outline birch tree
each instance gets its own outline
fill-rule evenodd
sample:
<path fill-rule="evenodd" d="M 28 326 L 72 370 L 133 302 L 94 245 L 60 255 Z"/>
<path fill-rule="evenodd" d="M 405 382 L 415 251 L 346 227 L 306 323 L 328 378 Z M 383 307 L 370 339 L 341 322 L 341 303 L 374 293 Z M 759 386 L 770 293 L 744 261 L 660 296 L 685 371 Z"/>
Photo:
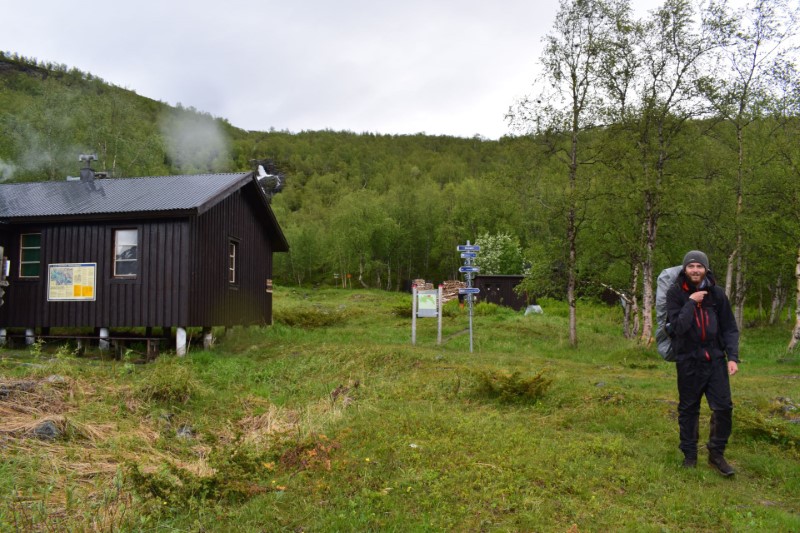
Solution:
<path fill-rule="evenodd" d="M 791 39 L 796 32 L 798 8 L 790 9 L 784 0 L 756 0 L 752 6 L 736 11 L 728 23 L 718 26 L 723 33 L 719 39 L 726 43 L 713 58 L 712 64 L 717 66 L 710 75 L 701 80 L 700 86 L 719 117 L 732 126 L 734 135 L 733 153 L 735 202 L 733 248 L 728 256 L 725 284 L 726 293 L 731 300 L 738 326 L 742 329 L 742 318 L 748 282 L 745 273 L 745 224 L 743 219 L 746 206 L 747 179 L 752 177 L 769 162 L 771 154 L 762 150 L 749 151 L 746 139 L 751 126 L 760 123 L 768 116 L 775 116 L 779 102 L 779 78 L 784 71 L 788 56 L 792 52 Z"/>
<path fill-rule="evenodd" d="M 720 12 L 711 6 L 697 14 L 688 0 L 667 0 L 664 4 L 646 19 L 636 47 L 639 58 L 640 72 L 634 83 L 634 100 L 636 107 L 627 124 L 635 131 L 638 155 L 639 189 L 641 195 L 643 244 L 641 273 L 643 318 L 641 335 L 642 341 L 649 342 L 653 335 L 653 322 L 652 311 L 654 303 L 655 257 L 660 219 L 668 207 L 665 203 L 665 194 L 676 184 L 670 172 L 671 161 L 676 155 L 674 144 L 686 130 L 688 122 L 704 113 L 697 89 L 701 59 L 719 44 L 713 37 L 718 34 L 717 27 L 720 23 Z"/>
<path fill-rule="evenodd" d="M 583 215 L 580 197 L 585 192 L 584 185 L 590 182 L 583 174 L 591 172 L 584 167 L 595 157 L 591 147 L 585 141 L 585 133 L 597 124 L 601 108 L 597 89 L 600 83 L 600 63 L 603 49 L 608 39 L 611 28 L 607 2 L 603 0 L 561 0 L 558 14 L 551 30 L 544 40 L 545 47 L 540 60 L 543 70 L 541 78 L 535 83 L 536 96 L 522 100 L 508 113 L 512 126 L 519 130 L 557 140 L 553 147 L 560 159 L 566 184 L 564 193 L 565 241 L 567 261 L 567 300 L 569 308 L 569 335 L 571 347 L 578 344 L 577 329 L 576 289 L 578 280 L 577 263 L 578 250 L 576 245 Z"/>

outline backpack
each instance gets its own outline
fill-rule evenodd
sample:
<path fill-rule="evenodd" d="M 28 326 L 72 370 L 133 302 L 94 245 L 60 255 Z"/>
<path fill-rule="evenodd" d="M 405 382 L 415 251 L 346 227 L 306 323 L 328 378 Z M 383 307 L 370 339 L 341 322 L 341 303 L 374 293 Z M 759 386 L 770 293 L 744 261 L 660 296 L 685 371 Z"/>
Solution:
<path fill-rule="evenodd" d="M 657 326 L 655 338 L 659 355 L 666 361 L 673 362 L 676 360 L 676 355 L 673 350 L 671 342 L 672 336 L 667 319 L 667 302 L 666 300 L 667 292 L 682 270 L 683 266 L 679 265 L 664 269 L 659 275 L 657 279 L 656 302 L 656 318 Z"/>

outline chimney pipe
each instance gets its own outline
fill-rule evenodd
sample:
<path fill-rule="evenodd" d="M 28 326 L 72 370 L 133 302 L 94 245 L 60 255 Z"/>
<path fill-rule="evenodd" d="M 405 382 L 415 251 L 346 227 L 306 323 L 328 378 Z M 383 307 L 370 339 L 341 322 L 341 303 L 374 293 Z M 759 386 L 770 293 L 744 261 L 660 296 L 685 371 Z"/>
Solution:
<path fill-rule="evenodd" d="M 80 170 L 80 181 L 93 181 L 95 177 L 95 173 L 91 166 L 91 161 L 95 161 L 99 158 L 94 154 L 81 154 L 79 157 L 79 161 L 82 161 L 86 163 L 86 166 Z"/>

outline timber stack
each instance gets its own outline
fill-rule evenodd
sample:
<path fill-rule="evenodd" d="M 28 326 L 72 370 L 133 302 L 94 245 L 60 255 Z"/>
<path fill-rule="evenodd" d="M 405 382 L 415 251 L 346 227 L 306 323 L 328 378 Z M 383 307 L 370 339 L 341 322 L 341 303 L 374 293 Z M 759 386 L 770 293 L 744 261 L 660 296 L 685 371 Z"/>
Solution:
<path fill-rule="evenodd" d="M 412 286 L 415 286 L 418 291 L 425 290 L 433 290 L 434 288 L 433 283 L 429 283 L 422 279 L 416 279 L 412 281 Z"/>
<path fill-rule="evenodd" d="M 447 280 L 442 282 L 442 297 L 443 303 L 453 300 L 458 299 L 459 293 L 459 288 L 466 288 L 467 286 L 466 282 L 461 281 L 457 280 Z"/>

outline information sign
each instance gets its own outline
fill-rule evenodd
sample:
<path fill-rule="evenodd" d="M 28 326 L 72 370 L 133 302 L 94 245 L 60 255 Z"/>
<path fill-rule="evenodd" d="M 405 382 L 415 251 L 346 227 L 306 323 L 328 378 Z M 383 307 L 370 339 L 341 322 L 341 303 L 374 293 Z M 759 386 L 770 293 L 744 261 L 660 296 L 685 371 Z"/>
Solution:
<path fill-rule="evenodd" d="M 96 263 L 66 263 L 64 264 L 50 264 L 48 280 L 48 301 L 93 301 L 97 298 L 95 292 L 96 282 Z"/>
<path fill-rule="evenodd" d="M 428 317 L 434 318 L 437 317 L 437 312 L 438 308 L 437 304 L 438 290 L 423 290 L 421 291 L 417 291 L 417 316 L 421 318 Z"/>

